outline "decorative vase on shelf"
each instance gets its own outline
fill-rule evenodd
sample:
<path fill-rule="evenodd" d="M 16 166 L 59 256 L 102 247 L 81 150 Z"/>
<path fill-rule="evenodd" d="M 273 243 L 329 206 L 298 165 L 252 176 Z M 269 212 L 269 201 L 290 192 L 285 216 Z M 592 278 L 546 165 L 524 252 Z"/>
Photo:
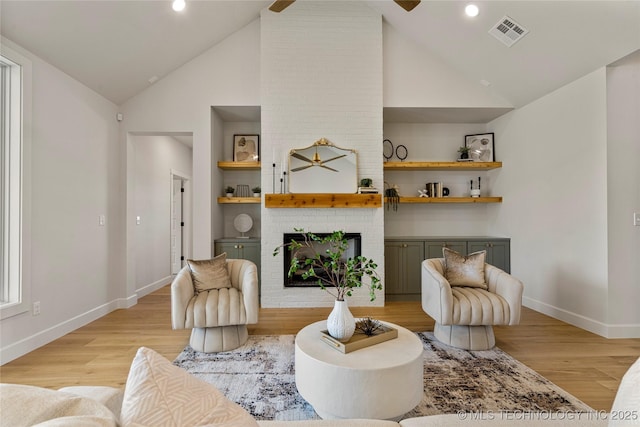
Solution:
<path fill-rule="evenodd" d="M 332 311 L 328 317 L 327 322 L 327 330 L 330 335 L 341 342 L 346 342 L 353 336 L 355 329 L 355 320 L 348 307 L 346 300 L 340 301 L 341 300 L 336 300 Z"/>

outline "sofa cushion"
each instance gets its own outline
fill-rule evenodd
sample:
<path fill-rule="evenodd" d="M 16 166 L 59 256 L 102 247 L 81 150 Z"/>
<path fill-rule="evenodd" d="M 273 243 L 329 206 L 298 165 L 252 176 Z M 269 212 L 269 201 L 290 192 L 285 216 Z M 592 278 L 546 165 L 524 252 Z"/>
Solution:
<path fill-rule="evenodd" d="M 444 264 L 444 275 L 451 286 L 480 287 L 478 288 L 487 289 L 487 285 L 485 281 L 484 267 L 486 258 L 486 251 L 475 252 L 466 256 L 445 247 L 443 248 Z"/>
<path fill-rule="evenodd" d="M 256 421 L 241 407 L 223 396 L 221 392 L 211 385 L 192 376 L 185 371 L 175 366 L 169 361 L 151 349 L 140 347 L 132 363 L 126 384 L 120 419 L 122 426 L 152 426 L 157 427 L 172 426 L 209 426 L 242 427 L 248 426 L 257 427 Z"/>
<path fill-rule="evenodd" d="M 0 403 L 1 425 L 16 427 L 28 426 L 51 427 L 55 426 L 84 427 L 117 427 L 116 417 L 105 406 L 94 400 L 72 394 L 33 386 L 12 384 L 0 384 Z"/>
<path fill-rule="evenodd" d="M 223 253 L 211 259 L 207 260 L 187 260 L 187 264 L 191 272 L 195 292 L 198 293 L 213 289 L 230 288 L 232 287 L 226 263 L 226 253 Z"/>
<path fill-rule="evenodd" d="M 610 422 L 609 427 L 640 425 L 640 358 L 638 358 L 625 374 L 622 379 L 612 406 Z"/>

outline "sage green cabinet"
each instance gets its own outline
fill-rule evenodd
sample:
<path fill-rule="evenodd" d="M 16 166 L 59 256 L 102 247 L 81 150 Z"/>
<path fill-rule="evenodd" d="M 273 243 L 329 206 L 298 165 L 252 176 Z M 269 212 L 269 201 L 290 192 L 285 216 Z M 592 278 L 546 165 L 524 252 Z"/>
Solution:
<path fill-rule="evenodd" d="M 421 293 L 421 263 L 425 258 L 443 258 L 443 246 L 465 255 L 486 249 L 487 253 L 486 262 L 510 273 L 510 239 L 499 237 L 467 237 L 463 236 L 449 237 L 437 237 L 417 236 L 415 237 L 393 237 L 385 239 L 385 298 L 390 301 L 397 300 L 419 300 Z"/>
<path fill-rule="evenodd" d="M 385 279 L 383 284 L 385 291 L 385 298 L 390 301 L 395 300 L 419 300 L 421 293 L 421 262 L 425 259 L 424 252 L 424 242 L 418 241 L 385 240 Z"/>
<path fill-rule="evenodd" d="M 446 247 L 450 249 L 463 254 L 467 254 L 467 244 L 466 240 L 460 240 L 450 239 L 446 240 L 424 240 L 426 250 L 425 248 L 426 255 L 425 259 L 434 258 L 443 258 L 443 248 Z"/>
<path fill-rule="evenodd" d="M 260 239 L 255 238 L 243 239 L 238 239 L 227 238 L 223 239 L 219 239 L 214 241 L 214 255 L 218 255 L 226 251 L 228 259 L 246 259 L 251 261 L 257 265 L 258 277 L 260 280 L 261 262 L 261 246 Z"/>
<path fill-rule="evenodd" d="M 507 239 L 494 239 L 492 240 L 470 240 L 467 244 L 467 253 L 471 253 L 484 250 L 487 250 L 486 262 L 503 270 L 508 273 L 510 273 L 510 241 Z"/>

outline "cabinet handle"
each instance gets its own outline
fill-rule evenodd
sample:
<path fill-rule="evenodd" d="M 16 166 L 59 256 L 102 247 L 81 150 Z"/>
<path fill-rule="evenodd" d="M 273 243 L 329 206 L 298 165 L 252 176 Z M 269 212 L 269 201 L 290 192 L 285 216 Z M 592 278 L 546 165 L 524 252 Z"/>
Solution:
<path fill-rule="evenodd" d="M 406 244 L 402 244 L 401 246 L 402 248 L 406 248 L 409 246 Z"/>
<path fill-rule="evenodd" d="M 241 244 L 237 246 L 238 249 L 242 249 L 243 247 L 243 245 Z"/>
<path fill-rule="evenodd" d="M 239 245 L 234 245 L 234 248 L 237 249 L 239 248 Z"/>
<path fill-rule="evenodd" d="M 486 243 L 486 247 L 493 247 L 493 244 L 491 243 Z"/>

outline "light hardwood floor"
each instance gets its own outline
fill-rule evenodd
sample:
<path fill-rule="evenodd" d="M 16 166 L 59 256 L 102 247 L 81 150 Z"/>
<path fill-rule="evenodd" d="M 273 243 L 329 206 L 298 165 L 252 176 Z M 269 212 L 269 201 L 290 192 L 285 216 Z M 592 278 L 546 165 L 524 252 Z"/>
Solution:
<path fill-rule="evenodd" d="M 131 360 L 140 346 L 152 348 L 170 360 L 174 359 L 188 342 L 190 330 L 172 331 L 170 321 L 170 295 L 168 286 L 140 299 L 137 305 L 127 310 L 118 310 L 24 356 L 0 367 L 0 382 L 21 383 L 53 388 L 71 385 L 108 385 L 121 387 L 125 384 Z M 640 339 L 606 339 L 525 308 L 519 326 L 495 327 L 497 346 L 597 410 L 610 410 L 620 380 L 628 368 L 640 355 Z M 302 309 L 261 309 L 259 323 L 250 327 L 250 334 L 294 334 L 307 324 L 326 318 L 330 308 L 306 308 Z M 355 316 L 369 316 L 399 324 L 413 331 L 433 331 L 433 320 L 422 311 L 419 302 L 388 302 L 384 308 L 351 308 Z"/>

